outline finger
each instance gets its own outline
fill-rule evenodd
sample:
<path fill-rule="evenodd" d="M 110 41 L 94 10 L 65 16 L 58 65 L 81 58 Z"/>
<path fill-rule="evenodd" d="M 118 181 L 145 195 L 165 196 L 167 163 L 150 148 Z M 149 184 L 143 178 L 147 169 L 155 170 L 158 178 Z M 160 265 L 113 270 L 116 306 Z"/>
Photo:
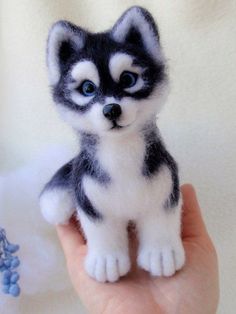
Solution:
<path fill-rule="evenodd" d="M 129 246 L 129 250 L 132 263 L 132 264 L 133 269 L 136 265 L 137 254 L 138 244 L 137 230 L 135 224 L 133 223 L 129 223 L 128 228 L 128 232 Z"/>
<path fill-rule="evenodd" d="M 181 188 L 183 200 L 183 221 L 182 219 L 183 227 L 183 237 L 197 237 L 202 236 L 207 234 L 207 232 L 205 224 L 203 220 L 200 207 L 197 198 L 195 190 L 193 186 L 189 184 L 184 184 Z"/>
<path fill-rule="evenodd" d="M 59 225 L 56 227 L 58 236 L 62 246 L 65 255 L 67 259 L 70 259 L 74 257 L 75 253 L 78 249 L 78 248 L 82 246 L 85 242 L 78 226 L 79 224 L 80 223 L 75 224 L 75 222 L 73 218 L 68 225 Z"/>

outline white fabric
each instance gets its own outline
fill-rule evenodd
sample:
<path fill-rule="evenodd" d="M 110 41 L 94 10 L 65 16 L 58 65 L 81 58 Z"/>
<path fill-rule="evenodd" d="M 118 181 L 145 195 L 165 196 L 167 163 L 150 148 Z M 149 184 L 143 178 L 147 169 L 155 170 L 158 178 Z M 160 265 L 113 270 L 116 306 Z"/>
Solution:
<path fill-rule="evenodd" d="M 0 176 L 0 223 L 1 227 L 5 228 L 9 240 L 14 243 L 20 244 L 20 249 L 17 254 L 21 260 L 21 264 L 19 268 L 21 292 L 21 296 L 15 300 L 7 295 L 0 294 L 0 313 L 7 314 L 21 314 L 28 313 L 24 305 L 21 310 L 20 305 L 28 300 L 32 300 L 32 306 L 42 295 L 44 303 L 49 294 L 56 295 L 71 292 L 73 297 L 71 284 L 68 278 L 64 258 L 55 233 L 55 229 L 48 225 L 43 218 L 39 206 L 39 195 L 45 183 L 60 166 L 74 155 L 59 147 L 53 147 L 46 150 L 25 166 L 16 171 Z M 48 308 L 45 303 L 46 309 L 35 313 L 46 313 Z M 51 307 L 55 307 L 56 303 L 52 302 Z"/>
<path fill-rule="evenodd" d="M 116 1 L 102 0 L 98 2 L 94 0 L 44 1 L 32 1 L 28 0 L 16 1 L 1 0 L 0 5 L 1 40 L 0 77 L 0 149 L 0 163 L 2 171 L 12 170 L 30 160 L 33 155 L 40 151 L 45 144 L 60 143 L 69 143 L 72 147 L 75 143 L 69 127 L 64 126 L 57 116 L 49 92 L 45 61 L 45 52 L 47 32 L 52 23 L 59 19 L 64 18 L 95 31 L 110 27 L 127 7 L 135 4 L 144 5 L 149 9 L 158 22 L 164 51 L 169 63 L 169 70 L 171 78 L 171 95 L 158 123 L 170 150 L 179 162 L 183 181 L 192 181 L 196 186 L 209 230 L 215 242 L 219 255 L 221 278 L 221 301 L 218 313 L 234 313 L 236 305 L 235 293 L 236 261 L 235 239 L 236 235 L 235 223 L 236 217 L 235 205 L 236 201 L 235 185 L 236 169 L 235 159 L 236 153 L 236 132 L 235 128 L 236 108 L 235 104 L 236 94 L 236 4 L 235 0 L 208 1 L 204 0 L 174 1 L 170 0 Z M 21 313 L 28 314 L 34 309 L 36 314 L 52 312 L 52 301 L 45 297 L 40 296 L 27 302 L 22 301 Z M 73 300 L 68 301 L 68 295 L 57 297 L 52 293 L 55 304 L 55 313 L 78 313 L 77 303 Z"/>

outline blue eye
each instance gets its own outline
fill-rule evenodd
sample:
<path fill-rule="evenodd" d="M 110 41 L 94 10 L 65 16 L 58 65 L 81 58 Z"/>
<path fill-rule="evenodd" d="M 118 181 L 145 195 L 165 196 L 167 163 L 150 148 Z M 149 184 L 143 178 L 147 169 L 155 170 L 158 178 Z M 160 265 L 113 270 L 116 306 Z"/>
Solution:
<path fill-rule="evenodd" d="M 97 88 L 95 84 L 91 81 L 87 80 L 85 81 L 80 85 L 79 90 L 84 96 L 93 96 L 96 92 Z"/>
<path fill-rule="evenodd" d="M 120 83 L 123 89 L 124 88 L 128 88 L 134 86 L 136 84 L 138 76 L 136 73 L 134 73 L 127 71 L 125 71 L 121 74 L 120 79 Z"/>

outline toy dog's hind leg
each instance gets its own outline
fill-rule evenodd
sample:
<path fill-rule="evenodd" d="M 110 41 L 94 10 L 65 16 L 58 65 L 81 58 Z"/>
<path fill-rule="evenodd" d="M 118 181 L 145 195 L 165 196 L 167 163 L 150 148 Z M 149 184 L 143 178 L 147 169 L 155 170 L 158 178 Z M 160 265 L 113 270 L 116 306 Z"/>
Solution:
<path fill-rule="evenodd" d="M 54 224 L 66 224 L 69 220 L 75 210 L 75 204 L 73 199 L 73 195 L 71 187 L 71 182 L 70 177 L 71 179 L 72 165 L 73 161 L 70 162 L 61 167 L 55 174 L 52 178 L 46 185 L 43 191 L 40 196 L 40 205 L 42 213 L 44 217 L 49 223 Z"/>

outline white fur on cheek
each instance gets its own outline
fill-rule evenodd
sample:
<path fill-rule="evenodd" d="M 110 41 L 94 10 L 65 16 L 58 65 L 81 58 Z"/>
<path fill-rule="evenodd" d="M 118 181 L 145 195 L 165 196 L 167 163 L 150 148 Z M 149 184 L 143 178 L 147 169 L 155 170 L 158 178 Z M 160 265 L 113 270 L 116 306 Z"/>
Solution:
<path fill-rule="evenodd" d="M 96 133 L 107 130 L 110 126 L 110 122 L 105 118 L 102 112 L 102 108 L 101 104 L 97 103 L 94 103 L 91 108 L 89 108 L 87 112 L 82 113 L 74 111 L 61 104 L 58 104 L 57 108 L 60 115 L 62 119 L 74 128 L 75 130 Z"/>
<path fill-rule="evenodd" d="M 140 100 L 131 100 L 129 101 L 134 101 L 137 107 L 136 120 L 135 124 L 142 126 L 144 125 L 159 113 L 163 107 L 166 101 L 168 94 L 169 90 L 169 86 L 167 81 L 166 81 L 155 87 L 155 88 L 151 95 L 148 98 Z M 124 102 L 124 106 L 125 108 L 125 104 Z"/>
<path fill-rule="evenodd" d="M 75 210 L 75 207 L 73 202 L 72 197 L 68 191 L 63 189 L 55 188 L 56 189 L 47 190 L 41 195 L 40 200 L 40 205 L 42 214 L 47 222 L 51 223 L 52 224 L 64 224 L 68 223 L 69 220 Z"/>
<path fill-rule="evenodd" d="M 127 126 L 133 123 L 136 119 L 138 108 L 138 106 L 137 101 L 128 97 L 125 97 L 120 101 L 120 105 L 122 109 L 122 114 L 118 121 L 118 124 L 121 126 Z"/>

